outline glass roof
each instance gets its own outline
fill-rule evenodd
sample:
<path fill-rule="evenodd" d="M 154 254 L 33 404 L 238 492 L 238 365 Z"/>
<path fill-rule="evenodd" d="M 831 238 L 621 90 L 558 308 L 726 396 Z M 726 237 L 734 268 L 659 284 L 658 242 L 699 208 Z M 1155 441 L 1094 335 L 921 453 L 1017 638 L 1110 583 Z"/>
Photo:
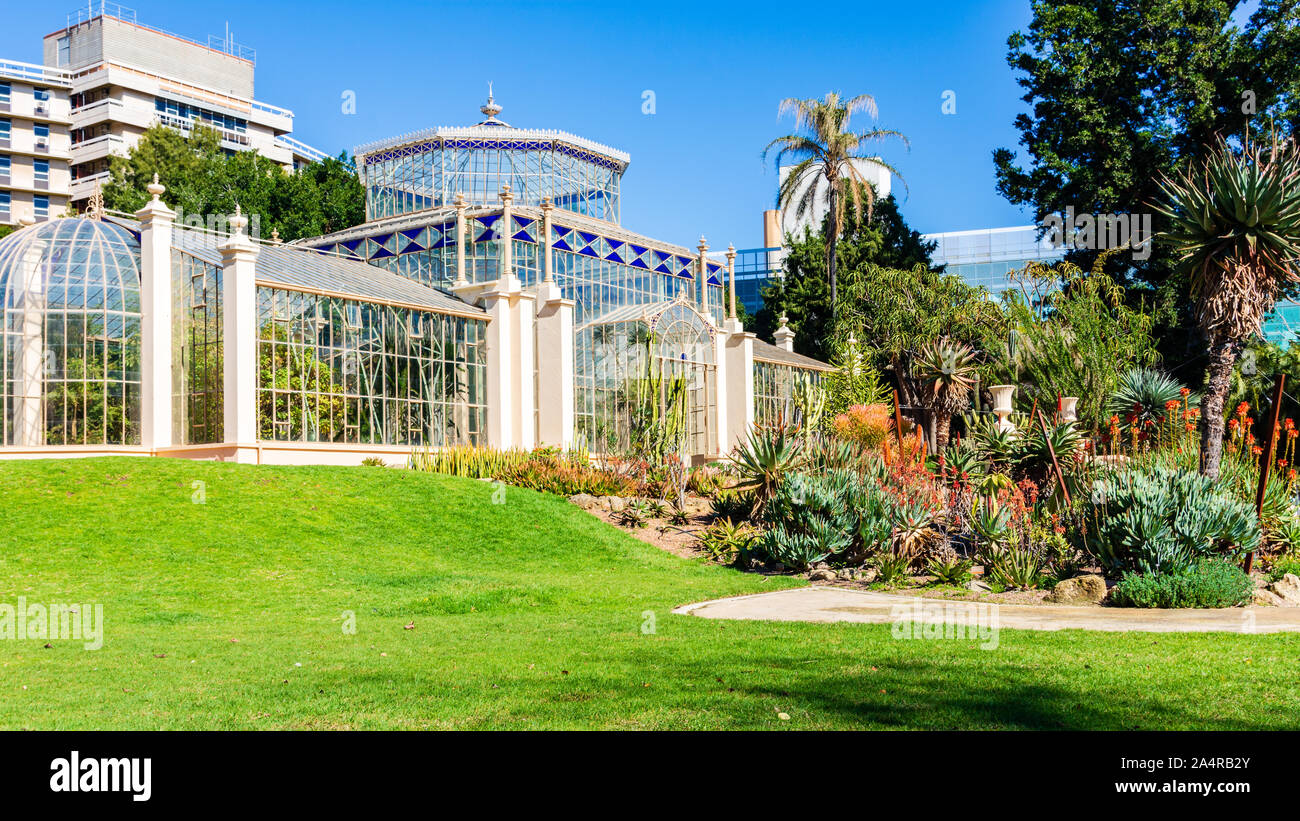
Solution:
<path fill-rule="evenodd" d="M 140 247 L 137 235 L 125 227 L 95 220 L 66 218 L 48 221 L 21 229 L 0 241 L 0 304 L 8 308 L 30 307 L 33 301 L 42 309 L 101 309 L 138 312 L 140 283 L 139 262 Z"/>

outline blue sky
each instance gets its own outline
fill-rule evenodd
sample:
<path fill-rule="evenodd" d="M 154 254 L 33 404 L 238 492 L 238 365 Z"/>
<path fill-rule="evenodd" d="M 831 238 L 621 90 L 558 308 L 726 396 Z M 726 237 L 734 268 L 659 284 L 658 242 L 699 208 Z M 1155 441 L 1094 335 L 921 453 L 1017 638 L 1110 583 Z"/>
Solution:
<path fill-rule="evenodd" d="M 782 97 L 870 93 L 878 100 L 881 124 L 910 136 L 911 151 L 892 141 L 880 150 L 908 181 L 903 213 L 913 227 L 925 232 L 1025 224 L 1031 216 L 1003 200 L 994 189 L 991 151 L 998 146 L 1017 147 L 1012 119 L 1025 105 L 1005 59 L 1007 35 L 1031 19 L 1027 0 L 910 3 L 824 2 L 809 6 L 806 20 L 796 4 L 662 1 L 637 5 L 553 0 L 446 2 L 258 2 L 227 0 L 219 4 L 134 0 L 139 22 L 203 41 L 229 24 L 236 40 L 257 49 L 257 98 L 295 110 L 295 136 L 332 153 L 377 139 L 436 125 L 477 123 L 488 80 L 493 81 L 502 119 L 516 126 L 563 129 L 621 149 L 633 157 L 623 183 L 623 225 L 656 238 L 691 245 L 703 233 L 715 248 L 761 244 L 761 211 L 774 206 L 776 171 L 759 160 L 764 144 L 794 127 L 775 115 Z M 60 27 L 76 2 L 21 5 L 9 0 L 0 39 L 0 57 L 39 63 L 41 37 Z M 356 92 L 357 114 L 341 113 L 343 91 Z M 943 91 L 956 92 L 957 114 L 941 113 Z M 641 113 L 644 90 L 655 92 L 656 114 Z"/>

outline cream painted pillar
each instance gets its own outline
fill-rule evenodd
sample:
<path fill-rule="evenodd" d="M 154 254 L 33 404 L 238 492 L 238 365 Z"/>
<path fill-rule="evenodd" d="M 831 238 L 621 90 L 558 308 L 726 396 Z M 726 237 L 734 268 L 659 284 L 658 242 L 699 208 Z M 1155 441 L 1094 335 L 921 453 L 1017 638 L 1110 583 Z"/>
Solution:
<path fill-rule="evenodd" d="M 715 374 L 715 383 L 716 403 L 712 423 L 716 432 L 713 456 L 725 454 L 729 449 L 728 444 L 731 440 L 730 427 L 730 405 L 731 401 L 730 380 L 731 364 L 726 357 L 727 345 L 730 334 L 724 331 L 718 331 L 713 338 L 713 356 L 716 367 Z"/>
<path fill-rule="evenodd" d="M 575 301 L 563 298 L 560 289 L 552 282 L 542 282 L 537 289 L 537 331 L 536 336 L 538 369 L 537 390 L 538 425 L 537 438 L 539 444 L 558 447 L 566 450 L 572 447 L 575 418 L 575 387 L 573 321 Z"/>
<path fill-rule="evenodd" d="M 541 203 L 542 219 L 542 259 L 541 263 L 542 271 L 542 282 L 551 283 L 553 279 L 553 249 L 552 214 L 554 207 L 551 197 L 542 197 Z M 542 304 L 541 290 L 539 293 L 539 305 Z"/>
<path fill-rule="evenodd" d="M 788 327 L 788 320 L 786 316 L 782 315 L 779 328 L 774 333 L 774 342 L 777 347 L 789 352 L 793 352 L 793 342 L 796 334 Z"/>
<path fill-rule="evenodd" d="M 702 314 L 712 322 L 708 301 L 708 278 L 706 253 L 709 247 L 704 236 L 702 235 L 697 246 L 698 253 L 697 266 L 700 278 L 700 286 L 699 309 Z"/>
<path fill-rule="evenodd" d="M 753 426 L 754 416 L 753 342 L 756 334 L 739 331 L 728 334 L 725 353 L 728 403 L 727 407 L 729 440 L 723 448 L 728 453 L 738 444 L 746 439 Z"/>
<path fill-rule="evenodd" d="M 140 221 L 141 333 L 141 445 L 153 449 L 173 446 L 173 339 L 172 316 L 173 297 L 172 260 L 172 230 L 176 214 L 159 199 L 166 189 L 155 174 L 147 189 L 153 198 L 134 215 Z"/>
<path fill-rule="evenodd" d="M 728 319 L 734 322 L 737 318 L 736 307 L 735 264 L 736 250 L 733 244 L 729 244 L 726 254 L 727 261 L 728 285 L 730 291 L 729 300 L 729 304 Z"/>
<path fill-rule="evenodd" d="M 487 443 L 490 448 L 506 449 L 514 445 L 513 414 L 515 379 L 511 377 L 514 370 L 511 295 L 507 292 L 494 288 L 482 293 L 482 303 L 488 315 L 485 344 L 486 362 Z"/>
<path fill-rule="evenodd" d="M 502 212 L 498 234 L 500 238 L 500 264 L 501 268 L 500 277 L 506 288 L 513 289 L 515 278 L 513 264 L 513 243 L 512 239 L 513 231 L 513 195 L 509 183 L 502 185 L 499 196 L 502 204 Z"/>
<path fill-rule="evenodd" d="M 21 340 L 14 369 L 18 378 L 17 394 L 15 398 L 13 444 L 26 447 L 40 447 L 46 444 L 46 433 L 44 403 L 44 381 L 49 353 L 44 346 L 45 316 L 47 297 L 43 261 L 48 249 L 48 239 L 32 242 L 21 263 L 21 302 L 20 306 Z M 24 220 L 24 227 L 34 224 L 29 220 Z"/>
<path fill-rule="evenodd" d="M 465 211 L 467 203 L 462 193 L 457 193 L 454 202 L 456 213 L 455 239 L 456 245 L 456 271 L 455 286 L 459 287 L 468 284 L 466 273 L 466 260 L 465 245 L 466 223 Z"/>
<path fill-rule="evenodd" d="M 536 412 L 537 376 L 536 371 L 537 361 L 535 357 L 537 301 L 535 294 L 529 291 L 516 291 L 511 300 L 514 326 L 512 337 L 513 372 L 515 401 L 512 406 L 514 414 L 513 425 L 516 446 L 530 450 L 537 445 L 537 419 Z"/>
<path fill-rule="evenodd" d="M 257 320 L 256 267 L 258 248 L 244 232 L 248 222 L 237 206 L 236 214 L 230 218 L 231 236 L 218 247 L 222 257 L 223 269 L 222 293 L 224 370 L 224 439 L 226 444 L 237 445 L 232 459 L 239 462 L 255 462 L 257 458 L 257 347 L 258 335 Z"/>

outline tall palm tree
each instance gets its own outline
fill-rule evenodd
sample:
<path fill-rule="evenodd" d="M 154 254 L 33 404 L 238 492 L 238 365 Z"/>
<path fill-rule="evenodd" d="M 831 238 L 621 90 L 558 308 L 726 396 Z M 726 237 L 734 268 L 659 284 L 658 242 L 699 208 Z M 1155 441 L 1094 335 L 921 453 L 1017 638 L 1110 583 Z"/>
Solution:
<path fill-rule="evenodd" d="M 858 220 L 871 219 L 876 193 L 855 165 L 854 160 L 883 168 L 902 179 L 897 170 L 879 158 L 861 153 L 866 145 L 895 136 L 908 145 L 907 139 L 901 132 L 873 127 L 864 131 L 850 131 L 850 120 L 855 113 L 865 113 L 874 121 L 878 115 L 877 103 L 871 95 L 863 94 L 843 101 L 838 93 L 830 92 L 822 100 L 789 98 L 781 100 L 777 117 L 793 112 L 797 127 L 806 133 L 782 136 L 771 141 L 763 151 L 764 161 L 772 148 L 778 148 L 774 163 L 779 167 L 786 156 L 799 161 L 781 183 L 778 195 L 778 207 L 788 211 L 793 207 L 796 218 L 815 211 L 817 203 L 826 199 L 833 224 L 833 236 L 827 238 L 829 290 L 833 316 L 837 300 L 836 245 L 843 230 L 847 204 L 852 203 Z M 810 184 L 804 185 L 811 168 L 816 174 Z"/>
<path fill-rule="evenodd" d="M 922 348 L 913 364 L 916 377 L 923 386 L 923 401 L 933 417 L 936 453 L 942 453 L 948 445 L 951 417 L 966 408 L 974 381 L 977 362 L 975 352 L 969 345 L 950 341 L 945 337 Z"/>
<path fill-rule="evenodd" d="M 1170 227 L 1158 237 L 1175 248 L 1189 273 L 1197 320 L 1209 344 L 1209 377 L 1203 401 L 1202 472 L 1213 479 L 1219 476 L 1225 419 L 1223 411 L 1236 357 L 1246 342 L 1260 333 L 1263 318 L 1273 310 L 1281 285 L 1300 278 L 1300 150 L 1292 139 L 1280 142 L 1274 134 L 1270 147 L 1262 147 L 1247 136 L 1241 149 L 1233 149 L 1220 137 L 1202 161 L 1191 161 L 1172 177 L 1163 176 L 1159 182 L 1163 197 L 1152 206 L 1170 221 Z"/>

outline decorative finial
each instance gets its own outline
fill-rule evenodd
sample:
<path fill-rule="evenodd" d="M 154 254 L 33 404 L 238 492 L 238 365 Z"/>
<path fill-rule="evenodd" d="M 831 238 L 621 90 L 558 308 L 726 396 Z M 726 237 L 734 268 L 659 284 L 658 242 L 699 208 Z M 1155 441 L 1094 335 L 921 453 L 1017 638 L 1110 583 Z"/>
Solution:
<path fill-rule="evenodd" d="M 232 234 L 238 235 L 242 235 L 248 223 L 248 219 L 242 215 L 242 211 L 240 206 L 237 202 L 234 215 L 230 217 L 229 222 Z"/>
<path fill-rule="evenodd" d="M 698 244 L 697 249 L 702 253 L 707 250 L 709 246 L 705 237 L 701 234 Z"/>
<path fill-rule="evenodd" d="M 161 196 L 167 189 L 160 183 L 158 173 L 152 174 L 152 182 L 146 186 L 147 192 L 151 194 L 153 202 L 158 202 Z"/>
<path fill-rule="evenodd" d="M 787 325 L 788 321 L 787 315 L 783 313 L 780 318 L 780 324 L 783 326 Z"/>
<path fill-rule="evenodd" d="M 104 215 L 105 208 L 102 190 L 101 183 L 97 182 L 95 188 L 90 197 L 86 206 L 84 216 L 89 219 L 98 220 L 102 220 Z"/>
<path fill-rule="evenodd" d="M 729 244 L 726 253 L 729 258 L 736 256 L 736 250 L 733 244 Z"/>
<path fill-rule="evenodd" d="M 272 241 L 275 243 L 280 243 L 281 241 L 278 229 L 273 228 L 271 234 Z"/>
<path fill-rule="evenodd" d="M 480 107 L 480 111 L 487 119 L 478 125 L 508 125 L 497 119 L 497 115 L 503 110 L 501 105 L 495 103 L 493 95 L 492 84 L 489 80 L 489 91 L 488 98 L 485 104 Z"/>
<path fill-rule="evenodd" d="M 459 210 L 462 210 L 466 208 L 468 203 L 463 194 L 463 192 L 458 192 L 455 196 L 453 203 L 454 207 Z"/>

